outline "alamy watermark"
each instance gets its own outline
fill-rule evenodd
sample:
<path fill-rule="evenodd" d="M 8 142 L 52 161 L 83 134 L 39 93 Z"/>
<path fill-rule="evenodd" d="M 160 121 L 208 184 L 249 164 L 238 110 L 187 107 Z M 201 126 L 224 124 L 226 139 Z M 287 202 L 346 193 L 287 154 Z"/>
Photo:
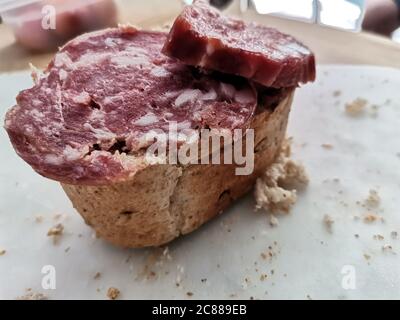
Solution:
<path fill-rule="evenodd" d="M 161 129 L 154 129 L 149 131 L 141 137 L 141 141 L 144 145 L 149 144 L 146 149 L 145 156 L 146 160 L 151 164 L 163 164 L 165 163 L 186 165 L 205 164 L 226 165 L 235 164 L 235 175 L 249 175 L 253 173 L 254 169 L 254 154 L 255 134 L 254 129 L 236 129 L 232 130 L 226 129 L 188 129 L 178 130 L 178 124 L 170 121 L 167 132 Z"/>
<path fill-rule="evenodd" d="M 356 279 L 357 281 L 356 274 L 356 268 L 352 265 L 344 265 L 341 270 L 342 278 L 341 285 L 344 290 L 355 290 L 356 288 Z"/>
<path fill-rule="evenodd" d="M 56 9 L 54 6 L 50 5 L 45 5 L 44 7 L 43 5 L 41 12 L 43 16 L 42 20 L 41 21 L 41 27 L 45 30 L 55 30 L 56 28 Z"/>
<path fill-rule="evenodd" d="M 44 290 L 55 290 L 56 288 L 56 270 L 54 266 L 52 265 L 46 265 L 42 267 L 41 272 L 44 276 L 42 278 L 41 285 Z"/>

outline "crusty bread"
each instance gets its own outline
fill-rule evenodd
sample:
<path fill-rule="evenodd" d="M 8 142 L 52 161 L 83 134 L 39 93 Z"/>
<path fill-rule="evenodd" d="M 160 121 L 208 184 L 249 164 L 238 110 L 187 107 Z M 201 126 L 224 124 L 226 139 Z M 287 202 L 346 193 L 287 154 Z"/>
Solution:
<path fill-rule="evenodd" d="M 235 175 L 235 164 L 183 165 L 164 164 L 152 165 L 140 170 L 134 177 L 127 181 L 101 186 L 70 185 L 62 184 L 63 188 L 72 202 L 74 206 L 83 217 L 87 224 L 93 227 L 99 236 L 118 246 L 131 247 L 157 246 L 167 243 L 182 234 L 190 233 L 225 209 L 231 202 L 250 191 L 256 179 L 275 160 L 285 136 L 287 122 L 294 93 L 294 89 L 282 99 L 279 104 L 273 111 L 269 109 L 259 110 L 252 120 L 251 125 L 255 133 L 255 155 L 254 172 L 250 175 Z"/>

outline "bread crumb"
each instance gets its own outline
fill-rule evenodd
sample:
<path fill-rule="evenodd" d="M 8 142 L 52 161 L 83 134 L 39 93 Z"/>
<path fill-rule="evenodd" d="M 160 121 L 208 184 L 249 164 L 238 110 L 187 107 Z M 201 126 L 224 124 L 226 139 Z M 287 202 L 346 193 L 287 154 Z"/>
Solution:
<path fill-rule="evenodd" d="M 382 251 L 385 252 L 391 252 L 393 248 L 392 247 L 390 244 L 386 244 L 382 246 Z"/>
<path fill-rule="evenodd" d="M 370 113 L 371 117 L 376 118 L 378 115 L 379 106 L 377 105 L 373 105 L 372 104 Z"/>
<path fill-rule="evenodd" d="M 114 287 L 110 287 L 107 292 L 107 297 L 112 300 L 116 300 L 119 296 L 120 294 L 120 290 Z"/>
<path fill-rule="evenodd" d="M 325 143 L 321 145 L 322 148 L 330 150 L 333 149 L 333 145 L 331 144 Z"/>
<path fill-rule="evenodd" d="M 333 97 L 339 97 L 340 96 L 342 92 L 339 90 L 335 90 L 333 93 Z"/>
<path fill-rule="evenodd" d="M 375 235 L 373 237 L 374 240 L 380 240 L 378 241 L 384 240 L 384 236 L 383 236 L 379 234 Z"/>
<path fill-rule="evenodd" d="M 365 108 L 367 104 L 367 100 L 360 98 L 358 98 L 352 102 L 346 104 L 345 107 L 346 114 L 350 115 L 348 116 L 356 117 L 361 115 L 365 112 Z"/>
<path fill-rule="evenodd" d="M 283 144 L 281 151 L 277 159 L 266 171 L 261 177 L 256 180 L 255 191 L 254 195 L 256 201 L 256 205 L 255 209 L 258 210 L 262 208 L 271 212 L 289 212 L 291 208 L 297 200 L 297 195 L 296 188 L 298 188 L 308 184 L 308 177 L 303 166 L 289 158 L 291 153 L 290 148 L 290 140 L 286 140 Z"/>
<path fill-rule="evenodd" d="M 17 297 L 16 300 L 47 300 L 48 298 L 47 296 L 41 293 L 37 293 L 33 292 L 31 288 L 30 288 L 26 290 L 26 294 Z"/>
<path fill-rule="evenodd" d="M 333 229 L 332 227 L 334 223 L 334 221 L 332 217 L 326 214 L 324 217 L 323 222 L 329 233 L 332 233 Z"/>
<path fill-rule="evenodd" d="M 380 197 L 377 191 L 373 189 L 371 189 L 369 190 L 369 194 L 368 196 L 364 202 L 365 205 L 370 208 L 375 208 L 379 206 L 380 202 Z"/>
<path fill-rule="evenodd" d="M 276 227 L 279 226 L 279 221 L 272 213 L 270 216 L 269 222 L 272 227 Z"/>
<path fill-rule="evenodd" d="M 53 218 L 56 222 L 57 221 L 61 219 L 62 218 L 62 214 L 58 214 L 60 213 L 56 214 L 53 216 Z"/>
<path fill-rule="evenodd" d="M 0 256 L 1 256 L 5 255 L 7 251 L 4 249 L 0 249 Z"/>
<path fill-rule="evenodd" d="M 96 280 L 100 279 L 101 275 L 101 273 L 100 272 L 96 272 L 96 273 L 93 278 L 95 280 Z"/>
<path fill-rule="evenodd" d="M 379 219 L 380 217 L 374 213 L 369 213 L 365 214 L 363 219 L 365 223 L 372 223 Z"/>
<path fill-rule="evenodd" d="M 371 259 L 371 256 L 367 254 L 362 255 L 364 256 L 365 260 L 367 260 L 367 261 Z"/>
<path fill-rule="evenodd" d="M 193 293 L 191 292 L 187 292 L 186 295 L 190 297 L 194 296 L 193 295 Z"/>
<path fill-rule="evenodd" d="M 151 249 L 142 268 L 136 276 L 135 280 L 153 280 L 157 278 L 157 274 L 163 273 L 164 266 L 166 265 L 166 262 L 173 260 L 167 245 L 166 247 L 162 247 Z M 128 256 L 127 263 L 131 259 Z"/>
<path fill-rule="evenodd" d="M 37 216 L 35 216 L 35 222 L 38 223 L 42 223 L 44 219 L 44 217 L 39 215 Z"/>
<path fill-rule="evenodd" d="M 260 281 L 265 281 L 268 277 L 268 275 L 266 274 L 261 274 L 260 279 Z"/>
<path fill-rule="evenodd" d="M 391 234 L 391 238 L 393 239 L 397 239 L 398 235 L 398 232 L 394 231 L 392 231 Z"/>
<path fill-rule="evenodd" d="M 60 223 L 54 226 L 55 227 L 50 228 L 46 236 L 53 237 L 53 243 L 56 245 L 60 237 L 63 233 L 64 229 L 64 226 Z"/>

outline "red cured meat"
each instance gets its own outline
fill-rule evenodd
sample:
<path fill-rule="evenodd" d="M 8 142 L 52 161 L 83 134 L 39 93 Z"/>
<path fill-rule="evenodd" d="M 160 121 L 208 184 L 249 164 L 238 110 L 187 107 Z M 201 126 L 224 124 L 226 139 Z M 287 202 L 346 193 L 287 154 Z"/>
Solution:
<path fill-rule="evenodd" d="M 279 88 L 296 86 L 300 83 L 304 83 L 315 80 L 315 58 L 310 50 L 291 36 L 282 33 L 275 29 L 252 23 L 247 23 L 223 15 L 216 9 L 209 6 L 206 2 L 201 0 L 190 6 L 186 6 L 183 11 L 175 21 L 163 49 L 163 53 L 176 58 L 188 64 L 237 75 L 253 80 L 269 87 Z"/>
<path fill-rule="evenodd" d="M 172 121 L 176 122 L 179 130 L 190 128 L 222 128 L 230 130 L 247 127 L 256 107 L 258 94 L 246 80 L 239 78 L 232 79 L 233 83 L 225 83 L 210 75 L 201 74 L 193 68 L 160 53 L 167 34 L 159 32 L 139 31 L 131 27 L 122 27 L 87 34 L 72 40 L 58 52 L 43 75 L 39 76 L 35 86 L 20 93 L 17 98 L 17 104 L 6 115 L 5 126 L 16 152 L 41 175 L 66 183 L 75 184 L 102 184 L 126 178 L 139 168 L 137 153 L 150 143 L 142 139 L 149 130 L 158 129 L 168 132 L 168 124 Z"/>

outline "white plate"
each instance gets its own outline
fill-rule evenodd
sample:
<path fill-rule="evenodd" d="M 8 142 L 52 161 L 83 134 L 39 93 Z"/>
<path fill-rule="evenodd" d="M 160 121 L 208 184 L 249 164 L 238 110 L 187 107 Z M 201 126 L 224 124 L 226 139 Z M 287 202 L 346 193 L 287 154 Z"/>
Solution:
<path fill-rule="evenodd" d="M 321 66 L 318 73 L 318 82 L 298 89 L 290 121 L 289 135 L 294 136 L 294 158 L 300 159 L 308 170 L 311 181 L 306 191 L 299 194 L 299 200 L 289 215 L 279 217 L 280 225 L 274 228 L 269 226 L 266 213 L 253 213 L 254 203 L 250 195 L 237 203 L 227 212 L 192 234 L 169 244 L 170 260 L 163 256 L 153 259 L 158 253 L 154 250 L 127 250 L 119 249 L 93 237 L 93 232 L 74 210 L 58 184 L 40 177 L 14 153 L 4 130 L 0 130 L 0 247 L 7 251 L 0 259 L 0 298 L 12 299 L 25 293 L 26 288 L 43 293 L 52 299 L 76 298 L 97 299 L 106 298 L 107 288 L 112 286 L 121 289 L 121 298 L 130 299 L 161 298 L 189 298 L 186 292 L 193 292 L 192 298 L 252 298 L 261 299 L 296 298 L 301 299 L 400 298 L 400 256 L 400 240 L 390 238 L 391 231 L 400 232 L 400 103 L 400 70 L 373 67 Z M 14 103 L 14 97 L 21 88 L 29 87 L 31 83 L 27 72 L 0 76 L 0 112 L 2 121 L 6 109 Z M 367 212 L 357 202 L 367 198 L 369 189 L 377 189 L 381 198 L 381 207 L 375 211 L 385 219 L 368 224 L 354 218 Z M 344 111 L 344 104 L 359 97 L 369 100 L 366 114 L 359 118 L 350 118 Z M 56 273 L 56 290 L 42 289 L 42 268 L 46 265 L 54 265 Z M 65 232 L 57 246 L 46 235 L 49 228 L 58 223 L 53 217 L 61 213 Z M 332 234 L 328 233 L 322 219 L 326 213 L 334 219 Z M 264 260 L 260 254 L 271 250 L 273 258 Z M 392 245 L 392 251 L 382 252 L 383 245 Z M 332 150 L 322 148 L 320 144 L 333 144 Z M 375 234 L 381 234 L 385 240 L 373 240 Z M 44 216 L 41 223 L 35 222 L 35 216 Z M 93 279 L 96 272 L 101 272 L 101 279 Z M 374 117 L 372 104 L 379 106 Z M 342 92 L 338 98 L 332 94 L 337 90 Z M 177 279 L 181 278 L 180 287 L 175 286 Z M 261 280 L 261 274 L 267 274 L 267 279 Z"/>

